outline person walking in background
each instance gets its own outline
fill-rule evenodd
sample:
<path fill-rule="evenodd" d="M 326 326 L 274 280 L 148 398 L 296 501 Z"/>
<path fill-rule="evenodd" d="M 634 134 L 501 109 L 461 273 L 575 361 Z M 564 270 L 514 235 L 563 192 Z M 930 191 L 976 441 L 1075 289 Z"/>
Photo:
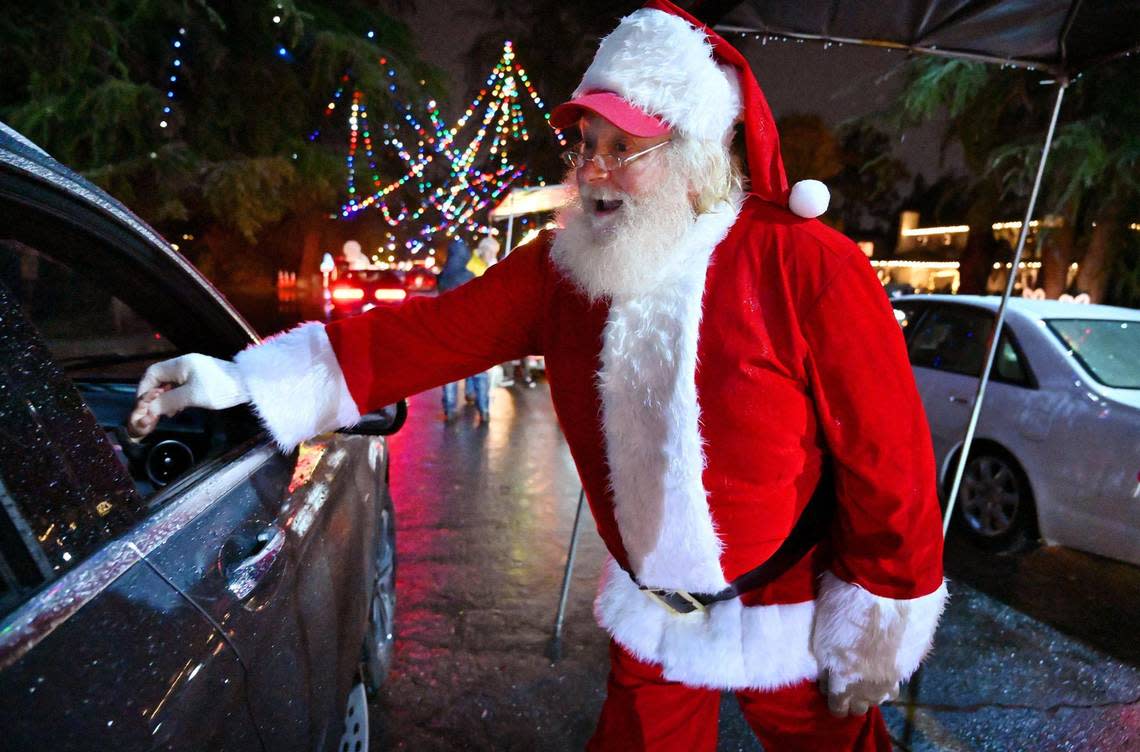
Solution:
<path fill-rule="evenodd" d="M 502 368 L 497 366 L 483 373 L 467 377 L 464 382 L 465 402 L 469 405 L 477 405 L 481 422 L 484 424 L 489 421 L 490 393 L 495 381 L 493 374 L 494 368 Z M 500 245 L 492 236 L 488 235 L 482 238 L 476 247 L 476 251 L 465 268 L 472 272 L 476 277 L 480 276 L 497 262 Z M 481 381 L 480 376 L 486 377 Z"/>
<path fill-rule="evenodd" d="M 470 270 L 473 266 L 476 259 L 479 263 L 479 268 L 475 276 L 480 276 L 498 262 L 501 245 L 492 235 L 485 235 L 476 246 L 476 251 L 472 264 L 467 265 Z M 498 386 L 506 387 L 513 386 L 514 382 L 513 376 L 515 365 L 520 361 L 514 361 L 492 367 L 488 372 L 490 388 Z M 473 396 L 468 398 L 468 404 L 472 404 L 475 400 Z M 474 395 L 474 386 L 469 394 Z M 470 377 L 467 382 L 472 382 Z"/>
<path fill-rule="evenodd" d="M 483 271 L 497 263 L 498 259 L 498 255 L 501 247 L 498 241 L 490 235 L 486 235 L 478 243 L 476 249 L 477 256 L 483 263 Z"/>
<path fill-rule="evenodd" d="M 450 241 L 447 250 L 447 257 L 441 270 L 437 276 L 437 289 L 441 294 L 453 289 L 475 278 L 475 274 L 467 268 L 472 256 L 467 244 L 462 238 L 456 237 Z M 481 422 L 485 424 L 489 419 L 489 399 L 490 377 L 487 371 L 468 377 L 465 392 L 469 399 L 473 394 Z M 455 419 L 459 381 L 444 384 L 442 388 L 442 406 L 444 419 L 448 421 Z"/>

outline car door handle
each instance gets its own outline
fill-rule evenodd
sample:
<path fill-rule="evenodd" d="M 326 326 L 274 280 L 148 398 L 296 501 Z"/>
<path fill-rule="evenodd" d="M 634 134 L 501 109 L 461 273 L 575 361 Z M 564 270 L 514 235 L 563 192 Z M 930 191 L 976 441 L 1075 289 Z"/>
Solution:
<path fill-rule="evenodd" d="M 286 537 L 283 530 L 275 526 L 271 526 L 257 535 L 259 545 L 254 552 L 231 569 L 228 576 L 227 589 L 240 600 L 248 596 L 272 569 L 285 544 Z"/>
<path fill-rule="evenodd" d="M 957 404 L 967 405 L 971 402 L 968 398 L 956 395 L 949 395 L 949 402 Z"/>

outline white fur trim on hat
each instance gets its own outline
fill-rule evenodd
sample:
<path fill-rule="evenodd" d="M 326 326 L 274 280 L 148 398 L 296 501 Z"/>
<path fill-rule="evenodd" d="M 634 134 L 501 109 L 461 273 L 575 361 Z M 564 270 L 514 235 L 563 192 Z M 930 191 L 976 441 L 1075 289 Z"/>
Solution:
<path fill-rule="evenodd" d="M 827 210 L 830 199 L 829 189 L 821 182 L 817 180 L 801 180 L 796 183 L 791 190 L 789 200 L 789 208 L 796 215 L 806 218 L 813 218 L 821 215 Z"/>
<path fill-rule="evenodd" d="M 624 18 L 613 32 L 604 39 L 573 96 L 600 90 L 614 92 L 647 113 L 657 116 L 683 135 L 699 139 L 723 139 L 741 110 L 741 99 L 738 86 L 715 60 L 705 33 L 677 16 L 654 9 L 641 9 Z"/>

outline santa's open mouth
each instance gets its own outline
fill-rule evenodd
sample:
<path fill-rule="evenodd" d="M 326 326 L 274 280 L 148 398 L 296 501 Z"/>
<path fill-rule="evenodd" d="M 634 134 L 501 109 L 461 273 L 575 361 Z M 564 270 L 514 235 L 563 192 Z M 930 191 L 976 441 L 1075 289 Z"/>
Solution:
<path fill-rule="evenodd" d="M 621 207 L 623 202 L 620 200 L 611 200 L 597 199 L 593 201 L 593 208 L 595 213 L 601 215 L 609 214 L 615 212 Z"/>

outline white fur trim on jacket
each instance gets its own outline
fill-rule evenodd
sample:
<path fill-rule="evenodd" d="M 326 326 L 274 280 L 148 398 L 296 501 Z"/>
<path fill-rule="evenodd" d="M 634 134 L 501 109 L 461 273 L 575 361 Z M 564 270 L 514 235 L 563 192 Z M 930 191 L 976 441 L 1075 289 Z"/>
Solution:
<path fill-rule="evenodd" d="M 845 582 L 828 571 L 823 576 L 817 602 L 817 617 L 811 647 L 822 669 L 828 672 L 831 691 L 841 693 L 851 683 L 858 681 L 891 683 L 908 679 L 931 648 L 935 629 L 948 597 L 945 581 L 935 592 L 917 598 L 900 600 L 877 596 L 857 585 Z"/>
<path fill-rule="evenodd" d="M 639 589 L 614 560 L 609 559 L 603 572 L 602 583 L 595 604 L 595 616 L 599 624 L 621 645 L 640 660 L 661 665 L 665 678 L 692 686 L 726 690 L 755 689 L 766 690 L 791 685 L 818 675 L 818 667 L 809 645 L 815 604 L 810 601 L 797 604 L 745 607 L 738 598 L 714 604 L 703 613 L 677 614 Z"/>
<path fill-rule="evenodd" d="M 598 382 L 602 401 L 602 422 L 616 520 L 631 567 L 643 586 L 715 593 L 726 586 L 719 559 L 721 544 L 714 528 L 702 479 L 704 464 L 695 379 L 698 334 L 708 261 L 714 249 L 727 234 L 739 213 L 739 204 L 724 203 L 714 211 L 699 216 L 692 228 L 678 241 L 677 253 L 670 254 L 672 268 L 660 270 L 663 278 L 652 293 L 613 299 L 604 331 Z"/>
<path fill-rule="evenodd" d="M 594 609 L 597 622 L 622 646 L 640 660 L 661 666 L 665 678 L 689 685 L 725 690 L 757 689 L 768 690 L 816 679 L 825 670 L 830 671 L 830 691 L 841 692 L 852 682 L 869 679 L 890 684 L 908 679 L 928 651 L 946 596 L 945 584 L 930 595 L 904 601 L 879 597 L 825 572 L 818 600 L 789 604 L 745 607 L 738 598 L 713 604 L 703 613 L 678 614 L 640 590 L 612 558 L 607 559 Z"/>
<path fill-rule="evenodd" d="M 721 140 L 725 137 L 741 110 L 741 98 L 734 74 L 716 64 L 704 33 L 677 16 L 654 9 L 640 9 L 624 18 L 613 32 L 603 39 L 574 96 L 597 90 L 612 91 L 644 111 L 659 117 L 681 133 L 699 139 Z"/>
<path fill-rule="evenodd" d="M 278 445 L 285 451 L 291 451 L 297 444 L 317 434 L 354 424 L 361 419 L 322 323 L 309 322 L 268 339 L 239 353 L 234 359 L 251 397 L 256 412 Z"/>

